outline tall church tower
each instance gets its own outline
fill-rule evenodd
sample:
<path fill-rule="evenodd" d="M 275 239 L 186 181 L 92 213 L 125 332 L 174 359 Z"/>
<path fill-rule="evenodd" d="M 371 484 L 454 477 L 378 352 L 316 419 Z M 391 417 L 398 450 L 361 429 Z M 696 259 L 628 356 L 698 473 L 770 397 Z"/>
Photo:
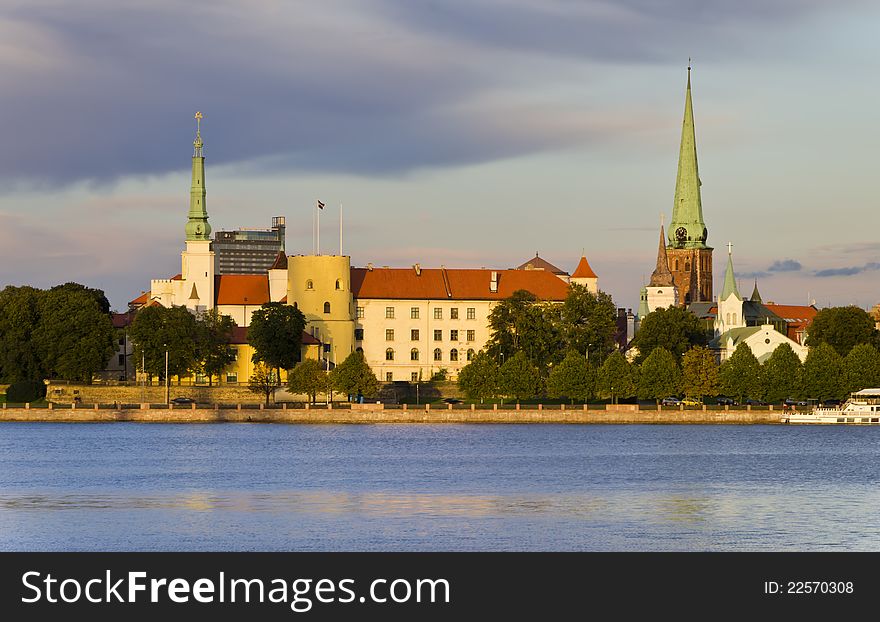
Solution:
<path fill-rule="evenodd" d="M 669 267 L 667 250 L 664 241 L 664 231 L 662 223 L 661 226 L 656 268 L 651 276 L 649 286 L 645 288 L 647 299 L 647 307 L 649 312 L 659 309 L 665 309 L 669 307 L 679 305 L 678 290 L 674 283 L 674 277 Z"/>
<path fill-rule="evenodd" d="M 675 284 L 678 290 L 678 303 L 683 305 L 699 301 L 711 301 L 713 296 L 712 248 L 706 245 L 708 232 L 703 219 L 700 188 L 701 184 L 698 169 L 691 92 L 690 66 L 688 66 L 686 97 L 672 219 L 668 235 L 667 255 Z"/>
<path fill-rule="evenodd" d="M 200 134 L 200 122 L 203 117 L 202 112 L 197 112 L 195 116 L 197 123 L 197 134 L 193 143 L 194 149 L 192 160 L 192 180 L 190 196 L 190 205 L 186 227 L 186 249 L 182 254 L 182 280 L 185 284 L 187 297 L 185 303 L 187 307 L 193 310 L 204 310 L 213 308 L 215 297 L 215 256 L 210 238 L 211 229 L 206 208 L 206 200 L 204 157 L 202 152 L 203 144 Z"/>

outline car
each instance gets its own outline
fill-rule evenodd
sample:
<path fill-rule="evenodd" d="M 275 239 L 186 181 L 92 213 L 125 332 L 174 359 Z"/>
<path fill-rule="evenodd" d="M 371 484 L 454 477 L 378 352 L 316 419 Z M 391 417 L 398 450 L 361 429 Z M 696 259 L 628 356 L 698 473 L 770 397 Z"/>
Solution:
<path fill-rule="evenodd" d="M 827 399 L 822 402 L 823 407 L 835 407 L 840 406 L 841 402 L 839 399 L 835 399 L 831 398 L 833 399 Z"/>
<path fill-rule="evenodd" d="M 448 404 L 457 404 L 462 403 L 462 400 L 455 398 L 446 398 L 442 401 Z"/>
<path fill-rule="evenodd" d="M 666 397 L 661 400 L 661 405 L 666 406 L 677 406 L 681 405 L 681 401 L 677 397 L 669 396 L 671 397 Z"/>
<path fill-rule="evenodd" d="M 804 400 L 797 400 L 793 398 L 786 398 L 783 403 L 787 406 L 791 407 L 792 406 L 808 406 L 807 402 Z"/>
<path fill-rule="evenodd" d="M 693 398 L 687 397 L 681 400 L 681 404 L 685 406 L 701 406 L 701 402 Z"/>
<path fill-rule="evenodd" d="M 737 405 L 737 401 L 732 398 L 724 396 L 719 396 L 715 398 L 716 404 L 724 406 L 730 406 Z"/>
<path fill-rule="evenodd" d="M 746 399 L 744 403 L 745 405 L 754 406 L 765 406 L 768 404 L 762 400 L 754 399 L 749 398 L 751 399 Z"/>
<path fill-rule="evenodd" d="M 177 397 L 170 400 L 172 404 L 192 404 L 196 401 L 187 397 Z"/>

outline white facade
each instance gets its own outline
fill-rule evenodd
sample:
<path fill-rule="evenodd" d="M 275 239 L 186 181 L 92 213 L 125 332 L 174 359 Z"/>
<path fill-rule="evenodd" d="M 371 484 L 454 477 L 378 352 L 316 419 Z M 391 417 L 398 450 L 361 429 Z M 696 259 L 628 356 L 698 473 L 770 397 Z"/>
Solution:
<path fill-rule="evenodd" d="M 649 313 L 659 309 L 666 309 L 671 306 L 678 306 L 678 289 L 673 285 L 669 286 L 646 286 Z"/>

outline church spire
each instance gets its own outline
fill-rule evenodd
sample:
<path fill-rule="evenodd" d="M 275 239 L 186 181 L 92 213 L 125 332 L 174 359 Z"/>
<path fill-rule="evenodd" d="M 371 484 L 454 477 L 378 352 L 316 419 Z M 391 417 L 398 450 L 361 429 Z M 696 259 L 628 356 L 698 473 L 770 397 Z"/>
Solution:
<path fill-rule="evenodd" d="M 208 216 L 206 208 L 206 197 L 204 167 L 204 158 L 202 152 L 203 144 L 200 133 L 200 123 L 203 116 L 201 112 L 197 112 L 194 117 L 197 122 L 197 134 L 193 143 L 194 149 L 192 160 L 192 178 L 190 206 L 186 228 L 186 240 L 191 241 L 206 241 L 210 240 L 211 227 L 208 223 Z"/>
<path fill-rule="evenodd" d="M 703 219 L 700 190 L 701 183 L 698 170 L 691 89 L 691 69 L 689 61 L 684 115 L 682 129 L 673 211 L 669 237 L 670 246 L 677 248 L 706 248 L 707 231 Z"/>
<path fill-rule="evenodd" d="M 754 288 L 749 301 L 755 302 L 762 303 L 762 299 L 758 289 L 757 283 L 757 279 L 755 279 Z"/>
<path fill-rule="evenodd" d="M 664 238 L 665 238 L 663 225 L 661 224 L 659 244 L 656 267 L 651 276 L 650 283 L 651 287 L 671 287 L 673 284 L 673 276 L 669 266 Z"/>
<path fill-rule="evenodd" d="M 738 299 L 743 300 L 737 288 L 732 260 L 732 244 L 728 242 L 728 259 L 723 288 L 719 300 L 720 301 L 726 300 L 733 293 Z"/>

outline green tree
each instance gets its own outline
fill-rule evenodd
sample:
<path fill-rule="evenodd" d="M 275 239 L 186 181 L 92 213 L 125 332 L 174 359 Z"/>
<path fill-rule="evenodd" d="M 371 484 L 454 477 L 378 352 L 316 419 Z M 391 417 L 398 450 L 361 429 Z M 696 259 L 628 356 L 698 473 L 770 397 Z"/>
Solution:
<path fill-rule="evenodd" d="M 723 394 L 733 397 L 738 397 L 741 404 L 746 398 L 756 398 L 761 392 L 762 383 L 761 378 L 761 367 L 758 361 L 747 344 L 741 342 L 730 357 L 722 363 L 718 371 L 720 388 Z"/>
<path fill-rule="evenodd" d="M 255 364 L 252 374 L 249 379 L 249 390 L 254 393 L 264 396 L 265 400 L 265 405 L 268 406 L 270 402 L 270 396 L 272 396 L 279 383 L 276 374 L 276 370 L 261 362 Z"/>
<path fill-rule="evenodd" d="M 40 301 L 45 292 L 29 286 L 16 287 L 8 286 L 0 292 L 0 379 L 9 384 L 23 381 L 42 382 L 46 375 L 46 371 L 37 349 L 33 347 L 32 337 L 39 324 Z"/>
<path fill-rule="evenodd" d="M 523 352 L 531 363 L 543 373 L 548 369 L 548 363 L 559 361 L 562 341 L 560 336 L 559 305 L 539 301 L 535 295 L 525 290 L 517 290 L 508 298 L 500 302 L 494 307 L 489 316 L 489 324 L 491 336 L 486 348 L 489 355 L 496 360 L 511 360 L 516 353 Z"/>
<path fill-rule="evenodd" d="M 61 291 L 85 293 L 94 299 L 102 313 L 109 316 L 111 309 L 110 303 L 103 290 L 92 288 L 73 282 L 68 282 L 64 284 L 55 286 L 48 291 L 53 292 Z"/>
<path fill-rule="evenodd" d="M 803 395 L 823 401 L 832 398 L 841 398 L 846 390 L 846 380 L 844 374 L 844 360 L 833 346 L 826 342 L 820 342 L 819 344 L 809 349 L 803 368 Z"/>
<path fill-rule="evenodd" d="M 585 403 L 594 396 L 596 379 L 594 370 L 584 356 L 575 350 L 569 350 L 565 357 L 558 365 L 554 366 L 548 378 L 547 385 L 548 394 L 552 397 L 556 398 L 567 397 L 573 404 L 576 399 Z"/>
<path fill-rule="evenodd" d="M 39 296 L 39 321 L 32 335 L 32 346 L 42 360 L 42 366 L 49 377 L 78 381 L 91 382 L 93 374 L 104 369 L 116 349 L 116 334 L 109 315 L 102 310 L 92 291 L 73 283 L 63 286 L 55 287 Z"/>
<path fill-rule="evenodd" d="M 541 393 L 542 383 L 539 370 L 528 358 L 523 351 L 519 351 L 501 366 L 499 374 L 500 393 L 518 401 L 536 397 Z"/>
<path fill-rule="evenodd" d="M 494 397 L 499 393 L 499 367 L 495 360 L 481 349 L 471 361 L 460 370 L 457 379 L 458 386 L 470 400 L 479 399 L 481 403 L 486 399 Z"/>
<path fill-rule="evenodd" d="M 201 371 L 207 375 L 211 387 L 214 375 L 220 375 L 226 367 L 235 360 L 235 351 L 230 345 L 236 325 L 235 321 L 229 316 L 222 314 L 215 308 L 199 315 L 196 319 L 197 330 L 196 337 L 197 363 L 200 367 Z"/>
<path fill-rule="evenodd" d="M 668 350 L 680 361 L 684 353 L 694 346 L 704 346 L 707 342 L 706 333 L 699 320 L 693 313 L 684 308 L 674 306 L 664 309 L 658 309 L 648 314 L 641 322 L 633 342 L 638 351 L 636 362 L 640 363 L 646 359 L 655 348 L 662 347 Z"/>
<path fill-rule="evenodd" d="M 352 396 L 359 395 L 370 397 L 377 395 L 381 385 L 367 362 L 362 352 L 354 351 L 343 362 L 330 371 L 330 383 L 338 391 Z"/>
<path fill-rule="evenodd" d="M 687 351 L 682 358 L 682 371 L 681 388 L 686 396 L 695 398 L 701 401 L 707 396 L 717 395 L 719 383 L 718 367 L 714 353 L 705 347 L 697 346 Z"/>
<path fill-rule="evenodd" d="M 248 343 L 254 348 L 253 361 L 265 363 L 277 371 L 276 377 L 280 377 L 280 369 L 292 369 L 300 359 L 302 336 L 305 326 L 305 317 L 299 309 L 291 305 L 274 302 L 270 302 L 263 305 L 252 314 L 248 332 Z"/>
<path fill-rule="evenodd" d="M 134 347 L 134 357 L 136 361 L 143 361 L 145 365 L 145 373 L 164 379 L 166 349 L 168 353 L 168 368 L 169 376 L 185 377 L 198 366 L 196 336 L 197 330 L 195 317 L 184 307 L 175 307 L 167 308 L 160 305 L 146 306 L 138 311 L 128 331 Z"/>
<path fill-rule="evenodd" d="M 604 292 L 592 293 L 583 285 L 571 284 L 566 298 L 560 309 L 560 333 L 567 348 L 583 355 L 588 352 L 593 361 L 601 361 L 615 349 L 614 337 L 617 330 L 616 319 L 616 308 L 611 296 Z"/>
<path fill-rule="evenodd" d="M 880 352 L 873 346 L 869 344 L 858 344 L 851 349 L 844 359 L 844 366 L 846 383 L 845 390 L 849 393 L 863 389 L 880 387 Z"/>
<path fill-rule="evenodd" d="M 628 399 L 636 396 L 638 384 L 638 370 L 618 351 L 614 351 L 603 363 L 597 375 L 597 388 L 599 393 L 611 399 L 614 404 L 621 398 Z"/>
<path fill-rule="evenodd" d="M 799 358 L 788 344 L 782 344 L 776 348 L 763 365 L 762 374 L 762 399 L 771 403 L 777 403 L 789 398 L 799 397 L 801 391 L 803 367 Z"/>
<path fill-rule="evenodd" d="M 809 327 L 805 345 L 811 348 L 825 342 L 830 345 L 842 356 L 846 356 L 855 345 L 867 343 L 878 344 L 878 332 L 875 326 L 875 321 L 868 312 L 854 306 L 831 307 L 820 310 L 816 315 Z"/>
<path fill-rule="evenodd" d="M 328 379 L 328 375 L 319 361 L 312 359 L 306 359 L 294 367 L 288 374 L 288 388 L 292 393 L 305 394 L 309 397 L 311 402 L 315 404 L 318 392 L 328 392 L 330 384 Z"/>
<path fill-rule="evenodd" d="M 674 355 L 663 347 L 657 347 L 652 350 L 650 355 L 643 361 L 639 369 L 637 394 L 640 399 L 654 399 L 659 405 L 659 400 L 665 396 L 677 394 L 681 379 L 681 373 Z"/>

